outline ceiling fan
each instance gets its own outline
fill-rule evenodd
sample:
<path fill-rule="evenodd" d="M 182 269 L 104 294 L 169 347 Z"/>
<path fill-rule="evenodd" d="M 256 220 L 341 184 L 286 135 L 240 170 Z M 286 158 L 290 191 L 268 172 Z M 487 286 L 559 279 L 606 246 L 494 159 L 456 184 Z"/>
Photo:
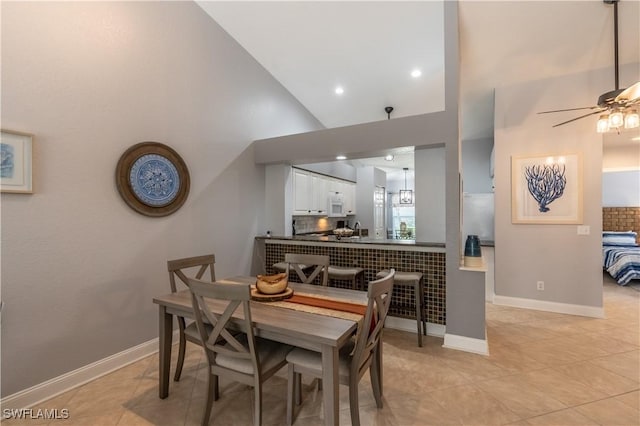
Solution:
<path fill-rule="evenodd" d="M 542 114 L 571 111 L 583 110 L 588 109 L 594 111 L 554 125 L 551 127 L 558 127 L 589 116 L 600 114 L 600 117 L 597 123 L 597 130 L 600 134 L 612 130 L 618 130 L 622 127 L 627 128 L 636 128 L 640 126 L 640 118 L 636 106 L 640 107 L 640 81 L 635 83 L 627 88 L 620 89 L 619 84 L 618 41 L 618 4 L 619 0 L 602 0 L 606 4 L 614 4 L 614 48 L 615 70 L 615 90 L 607 92 L 599 96 L 597 105 L 589 107 L 563 109 L 539 112 L 538 114 Z"/>

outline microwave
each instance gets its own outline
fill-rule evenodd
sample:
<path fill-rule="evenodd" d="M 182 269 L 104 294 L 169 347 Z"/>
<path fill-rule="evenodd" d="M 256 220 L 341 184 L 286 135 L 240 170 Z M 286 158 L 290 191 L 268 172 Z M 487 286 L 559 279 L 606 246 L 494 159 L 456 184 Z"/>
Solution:
<path fill-rule="evenodd" d="M 339 192 L 330 192 L 329 194 L 328 213 L 328 217 L 346 217 L 344 202 L 344 194 Z"/>

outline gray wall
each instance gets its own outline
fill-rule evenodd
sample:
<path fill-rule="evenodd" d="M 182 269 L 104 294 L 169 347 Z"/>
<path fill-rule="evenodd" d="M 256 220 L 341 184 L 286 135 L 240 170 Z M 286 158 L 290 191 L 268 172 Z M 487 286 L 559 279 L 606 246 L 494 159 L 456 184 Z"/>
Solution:
<path fill-rule="evenodd" d="M 356 168 L 351 165 L 341 161 L 334 161 L 332 162 L 328 162 L 309 164 L 296 164 L 295 167 L 329 176 L 347 180 L 354 182 L 357 180 L 357 175 Z"/>
<path fill-rule="evenodd" d="M 640 171 L 636 170 L 632 171 L 604 172 L 602 176 L 602 207 L 636 207 L 640 206 Z"/>
<path fill-rule="evenodd" d="M 495 201 L 495 287 L 496 295 L 570 304 L 591 307 L 602 307 L 601 231 L 602 227 L 602 136 L 595 131 L 595 118 L 588 118 L 555 128 L 551 126 L 570 117 L 560 114 L 537 115 L 539 111 L 592 103 L 600 94 L 597 88 L 610 86 L 611 69 L 591 72 L 503 87 L 496 90 L 495 133 L 495 162 L 496 178 Z M 556 155 L 576 152 L 582 159 L 583 225 L 590 225 L 590 235 L 577 235 L 577 225 L 511 224 L 511 158 L 515 156 L 540 155 Z M 545 281 L 545 291 L 536 291 L 536 281 Z"/>
<path fill-rule="evenodd" d="M 91 363 L 157 337 L 157 310 L 151 298 L 169 290 L 166 259 L 216 252 L 217 272 L 220 277 L 250 273 L 254 235 L 263 233 L 264 167 L 256 165 L 250 143 L 255 139 L 322 128 L 318 122 L 193 2 L 2 2 L 2 128 L 35 133 L 34 195 L 2 194 L 2 299 L 6 304 L 2 314 L 2 393 L 3 397 Z M 146 218 L 129 209 L 118 195 L 114 183 L 115 166 L 122 152 L 133 144 L 148 140 L 166 143 L 181 153 L 191 172 L 191 192 L 183 208 L 166 218 Z"/>
<path fill-rule="evenodd" d="M 493 185 L 492 178 L 490 173 L 491 153 L 493 146 L 493 138 L 485 138 L 487 139 L 464 140 L 461 145 L 462 147 L 461 154 L 462 164 L 463 192 L 472 193 L 488 193 L 493 191 L 492 186 Z"/>
<path fill-rule="evenodd" d="M 374 168 L 370 166 L 366 167 L 361 167 L 357 168 L 356 199 L 356 220 L 360 221 L 362 229 L 368 229 L 373 236 L 374 220 L 374 207 L 373 207 L 375 183 Z"/>
<path fill-rule="evenodd" d="M 432 147 L 425 149 L 416 149 L 414 158 L 415 164 L 415 179 L 416 193 L 415 197 L 416 209 L 416 241 L 443 243 L 446 239 L 446 215 L 445 154 L 445 147 Z"/>

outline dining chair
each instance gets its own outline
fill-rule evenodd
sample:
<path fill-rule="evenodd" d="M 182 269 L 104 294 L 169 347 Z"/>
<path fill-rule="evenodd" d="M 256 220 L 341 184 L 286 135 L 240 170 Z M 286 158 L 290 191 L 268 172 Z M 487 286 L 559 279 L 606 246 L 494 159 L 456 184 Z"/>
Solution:
<path fill-rule="evenodd" d="M 291 346 L 261 338 L 255 337 L 251 318 L 250 303 L 250 284 L 209 283 L 189 277 L 188 283 L 192 296 L 192 303 L 196 319 L 195 325 L 200 335 L 209 365 L 207 377 L 208 381 L 207 399 L 201 425 L 208 425 L 214 400 L 218 400 L 219 395 L 218 382 L 219 376 L 254 387 L 254 425 L 261 425 L 262 417 L 262 383 L 273 375 L 286 364 L 286 355 L 292 348 Z M 222 314 L 217 316 L 207 306 L 205 298 L 211 298 L 228 302 Z M 240 306 L 242 311 L 242 319 L 233 319 L 233 327 L 229 326 L 233 315 Z M 213 326 L 207 328 L 207 323 Z M 238 331 L 242 333 L 233 335 Z"/>
<path fill-rule="evenodd" d="M 393 287 L 395 271 L 391 269 L 388 275 L 380 279 L 368 283 L 368 303 L 363 321 L 360 325 L 355 339 L 351 339 L 339 352 L 339 383 L 349 387 L 349 397 L 351 420 L 353 426 L 359 425 L 358 383 L 368 368 L 370 374 L 373 392 L 377 407 L 382 409 L 382 372 L 379 348 L 383 327 L 389 309 Z M 294 404 L 299 406 L 301 402 L 301 374 L 306 374 L 319 379 L 322 379 L 322 359 L 320 353 L 299 348 L 295 348 L 286 357 L 288 365 L 287 418 L 287 425 L 292 425 Z"/>
<path fill-rule="evenodd" d="M 172 293 L 177 292 L 176 277 L 186 286 L 188 286 L 187 280 L 190 276 L 201 280 L 208 269 L 211 282 L 215 281 L 215 255 L 213 254 L 177 259 L 168 261 L 167 265 Z M 179 346 L 174 381 L 179 381 L 183 367 L 187 341 L 202 346 L 199 334 L 195 328 L 187 329 L 185 318 L 178 316 L 177 320 L 179 328 Z M 193 276 L 193 268 L 198 268 Z"/>
<path fill-rule="evenodd" d="M 285 253 L 285 263 L 289 265 L 287 269 L 287 280 L 292 271 L 295 271 L 302 283 L 308 284 L 312 284 L 318 275 L 321 274 L 321 282 L 322 286 L 328 286 L 328 280 L 329 256 L 323 255 Z"/>

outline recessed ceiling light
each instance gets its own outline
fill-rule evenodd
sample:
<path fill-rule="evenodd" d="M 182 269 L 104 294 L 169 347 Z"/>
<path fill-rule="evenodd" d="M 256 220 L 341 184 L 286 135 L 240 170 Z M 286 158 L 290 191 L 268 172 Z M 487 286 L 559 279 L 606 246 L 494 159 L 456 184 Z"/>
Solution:
<path fill-rule="evenodd" d="M 347 158 L 346 156 L 342 155 L 338 155 L 337 157 L 336 155 L 336 160 L 346 160 Z"/>
<path fill-rule="evenodd" d="M 415 78 L 420 77 L 422 73 L 421 70 L 417 69 L 415 69 L 411 72 L 411 76 Z"/>
<path fill-rule="evenodd" d="M 393 161 L 394 157 L 393 155 L 386 155 L 385 158 L 386 161 Z"/>
<path fill-rule="evenodd" d="M 338 86 L 337 88 L 336 86 L 335 92 L 336 94 L 341 95 L 344 93 L 344 89 L 340 86 Z"/>

